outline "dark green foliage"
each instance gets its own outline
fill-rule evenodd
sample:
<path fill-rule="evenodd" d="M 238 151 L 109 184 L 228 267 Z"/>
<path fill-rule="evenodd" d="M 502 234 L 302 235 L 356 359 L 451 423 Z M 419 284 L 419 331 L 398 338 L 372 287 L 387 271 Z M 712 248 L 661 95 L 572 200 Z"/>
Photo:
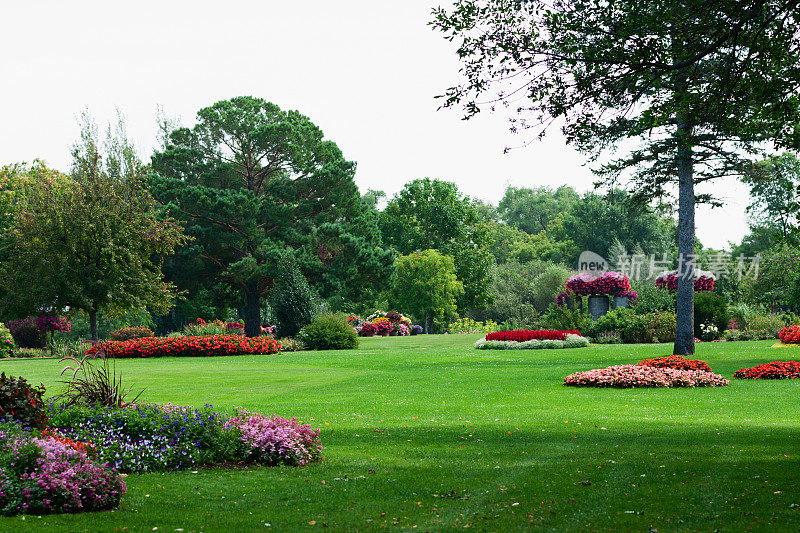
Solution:
<path fill-rule="evenodd" d="M 274 318 L 278 327 L 278 334 L 283 337 L 294 337 L 305 326 L 312 322 L 319 309 L 318 299 L 298 267 L 297 263 L 291 255 L 286 255 L 279 261 L 278 272 L 276 278 L 276 285 L 271 297 L 271 305 Z"/>
<path fill-rule="evenodd" d="M 12 377 L 0 372 L 0 420 L 19 422 L 23 427 L 42 428 L 47 423 L 46 407 L 43 400 L 45 389 L 41 384 L 37 387 L 31 386 L 23 377 Z"/>
<path fill-rule="evenodd" d="M 721 334 L 727 327 L 729 317 L 727 311 L 727 302 L 724 297 L 712 292 L 704 292 L 695 294 L 695 334 L 699 339 L 701 331 L 700 328 L 701 324 L 715 325 Z"/>
<path fill-rule="evenodd" d="M 353 349 L 358 347 L 358 337 L 354 329 L 343 316 L 331 314 L 323 314 L 315 319 L 301 330 L 297 337 L 307 348 L 314 350 L 338 350 Z"/>
<path fill-rule="evenodd" d="M 17 346 L 21 348 L 45 348 L 47 344 L 46 334 L 37 327 L 35 317 L 30 316 L 23 319 L 12 320 L 7 322 L 6 325 L 11 333 Z"/>
<path fill-rule="evenodd" d="M 652 279 L 643 281 L 631 281 L 632 289 L 637 292 L 638 296 L 633 307 L 637 314 L 647 314 L 659 311 L 674 311 L 676 304 L 675 293 L 668 290 L 657 287 Z"/>
<path fill-rule="evenodd" d="M 269 294 L 279 270 L 277 263 L 289 248 L 295 254 L 302 269 L 324 297 L 340 292 L 353 301 L 387 278 L 394 255 L 382 247 L 374 210 L 366 209 L 353 180 L 355 164 L 346 160 L 334 142 L 325 139 L 322 131 L 300 112 L 281 110 L 278 106 L 255 97 L 237 97 L 200 110 L 194 128 L 179 128 L 170 133 L 165 148 L 153 156 L 153 171 L 150 182 L 154 195 L 187 222 L 187 232 L 197 240 L 177 257 L 171 273 L 183 289 L 198 284 L 224 293 L 207 299 L 217 305 L 230 301 L 226 288 L 238 292 L 248 336 L 260 334 L 260 301 Z"/>

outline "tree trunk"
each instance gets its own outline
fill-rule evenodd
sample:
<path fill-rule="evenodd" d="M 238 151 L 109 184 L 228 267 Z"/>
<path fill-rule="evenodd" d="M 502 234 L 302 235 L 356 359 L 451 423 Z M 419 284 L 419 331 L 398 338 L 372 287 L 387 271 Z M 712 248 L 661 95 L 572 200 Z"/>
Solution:
<path fill-rule="evenodd" d="M 425 313 L 424 324 L 424 330 L 425 334 L 430 334 L 432 329 L 432 317 L 431 313 L 427 312 Z"/>
<path fill-rule="evenodd" d="M 261 333 L 260 300 L 260 294 L 258 285 L 258 281 L 251 281 L 246 284 L 245 294 L 246 298 L 245 317 L 245 331 L 247 337 L 259 337 Z"/>
<path fill-rule="evenodd" d="M 677 165 L 679 185 L 678 240 L 679 263 L 676 312 L 677 316 L 676 336 L 673 353 L 677 355 L 693 355 L 695 351 L 694 334 L 694 309 L 695 199 L 692 156 L 691 127 L 679 116 L 677 126 Z"/>
<path fill-rule="evenodd" d="M 89 316 L 90 328 L 91 340 L 96 341 L 100 340 L 99 339 L 97 325 L 97 311 L 93 309 L 88 311 Z"/>

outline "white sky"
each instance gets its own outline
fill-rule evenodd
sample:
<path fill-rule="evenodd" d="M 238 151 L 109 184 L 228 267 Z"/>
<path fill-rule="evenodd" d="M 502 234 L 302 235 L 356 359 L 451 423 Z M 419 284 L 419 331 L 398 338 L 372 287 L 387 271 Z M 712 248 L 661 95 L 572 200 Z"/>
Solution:
<path fill-rule="evenodd" d="M 455 48 L 427 26 L 432 8 L 450 0 L 407 0 L 399 2 L 357 0 L 321 1 L 139 1 L 135 2 L 30 0 L 23 2 L 2 2 L 0 9 L 0 103 L 0 164 L 40 158 L 59 170 L 69 170 L 69 149 L 78 134 L 75 116 L 87 107 L 101 125 L 113 118 L 115 105 L 127 116 L 129 133 L 147 160 L 155 142 L 157 105 L 191 125 L 197 110 L 220 100 L 242 95 L 257 96 L 309 116 L 358 166 L 356 180 L 361 189 L 381 189 L 392 195 L 413 179 L 427 176 L 455 181 L 466 194 L 497 203 L 507 184 L 530 187 L 569 184 L 581 192 L 592 188 L 593 176 L 583 165 L 585 158 L 567 146 L 555 129 L 546 140 L 503 154 L 504 146 L 518 146 L 528 139 L 510 135 L 505 117 L 488 115 L 465 122 L 458 111 L 439 110 L 433 97 L 459 81 Z M 717 182 L 713 189 L 728 202 L 727 208 L 698 210 L 698 235 L 705 246 L 722 247 L 729 241 L 739 241 L 747 230 L 744 209 L 748 202 L 747 189 L 733 180 Z"/>

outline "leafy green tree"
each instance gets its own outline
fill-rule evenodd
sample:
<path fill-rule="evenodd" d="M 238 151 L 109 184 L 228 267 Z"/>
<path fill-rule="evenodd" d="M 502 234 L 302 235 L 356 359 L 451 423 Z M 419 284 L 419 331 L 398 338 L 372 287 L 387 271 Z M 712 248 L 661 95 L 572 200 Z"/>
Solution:
<path fill-rule="evenodd" d="M 744 180 L 750 187 L 751 203 L 746 207 L 755 227 L 772 228 L 782 241 L 789 241 L 797 245 L 798 215 L 800 211 L 800 161 L 794 154 L 786 153 L 780 155 L 772 156 L 752 166 L 745 175 Z"/>
<path fill-rule="evenodd" d="M 764 253 L 758 275 L 749 277 L 743 282 L 746 299 L 753 303 L 762 304 L 768 307 L 774 312 L 782 310 L 800 311 L 800 248 L 792 246 L 786 243 L 779 243 L 774 246 Z"/>
<path fill-rule="evenodd" d="M 402 255 L 428 249 L 436 249 L 454 260 L 457 278 L 463 283 L 464 292 L 459 299 L 459 310 L 480 309 L 488 303 L 490 298 L 489 287 L 492 258 L 487 248 L 486 228 L 474 203 L 458 191 L 456 184 L 436 179 L 425 178 L 412 181 L 390 200 L 382 215 L 382 232 L 384 240 Z"/>
<path fill-rule="evenodd" d="M 246 332 L 250 337 L 260 334 L 260 302 L 273 286 L 278 259 L 291 249 L 311 283 L 318 287 L 324 297 L 341 290 L 355 300 L 363 290 L 388 278 L 394 254 L 382 247 L 376 220 L 361 217 L 364 206 L 353 179 L 356 164 L 346 160 L 334 142 L 324 139 L 323 132 L 306 117 L 296 111 L 284 111 L 274 104 L 252 97 L 237 97 L 200 110 L 194 128 L 178 128 L 171 132 L 165 149 L 154 154 L 150 184 L 155 196 L 187 222 L 187 233 L 194 237 L 193 255 L 203 261 L 193 263 L 206 275 L 240 291 L 244 303 Z"/>
<path fill-rule="evenodd" d="M 100 146 L 97 129 L 85 113 L 82 118 L 81 140 L 73 147 L 73 172 L 69 178 L 39 166 L 21 182 L 22 189 L 15 202 L 13 224 L 6 233 L 11 243 L 9 259 L 1 265 L 4 280 L 3 307 L 6 312 L 34 312 L 40 309 L 83 310 L 89 315 L 91 338 L 98 340 L 97 315 L 99 311 L 124 311 L 146 307 L 165 312 L 173 301 L 174 287 L 164 282 L 161 270 L 161 260 L 185 240 L 180 227 L 173 219 L 160 216 L 155 202 L 144 185 L 144 170 L 125 134 L 123 122 L 108 134 L 104 148 Z"/>
<path fill-rule="evenodd" d="M 549 225 L 561 215 L 569 210 L 573 204 L 579 200 L 579 195 L 573 188 L 564 185 L 554 190 L 548 187 L 524 188 L 508 187 L 498 206 L 498 211 L 505 222 L 531 234 L 535 234 L 547 230 Z"/>
<path fill-rule="evenodd" d="M 434 319 L 449 319 L 457 315 L 457 301 L 464 291 L 462 282 L 458 280 L 453 258 L 432 249 L 416 252 L 398 258 L 396 265 L 396 279 L 393 290 L 393 304 L 407 312 L 424 319 L 425 333 L 431 333 Z"/>
<path fill-rule="evenodd" d="M 745 165 L 742 155 L 753 151 L 759 142 L 772 140 L 789 145 L 800 145 L 800 102 L 796 97 L 800 81 L 800 35 L 797 31 L 800 5 L 774 1 L 626 0 L 610 3 L 604 0 L 579 0 L 567 2 L 492 0 L 459 0 L 451 11 L 436 9 L 432 24 L 450 40 L 458 41 L 457 53 L 463 65 L 464 83 L 445 91 L 444 107 L 463 106 L 468 118 L 481 111 L 481 102 L 491 101 L 491 107 L 515 109 L 513 129 L 535 128 L 543 135 L 548 124 L 560 123 L 568 142 L 597 159 L 610 148 L 627 149 L 598 170 L 605 184 L 615 183 L 624 173 L 638 200 L 645 203 L 678 190 L 678 246 L 684 260 L 694 255 L 696 202 L 712 200 L 708 195 L 696 194 L 695 185 L 723 175 L 739 175 Z M 690 267 L 678 283 L 675 354 L 694 353 L 693 278 Z"/>

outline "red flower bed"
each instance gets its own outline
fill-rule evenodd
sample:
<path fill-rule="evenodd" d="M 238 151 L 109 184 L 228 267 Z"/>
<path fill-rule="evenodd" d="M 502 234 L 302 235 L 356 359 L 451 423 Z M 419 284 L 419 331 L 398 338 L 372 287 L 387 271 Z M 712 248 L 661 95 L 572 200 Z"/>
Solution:
<path fill-rule="evenodd" d="M 779 338 L 782 343 L 787 344 L 800 344 L 800 325 L 793 325 L 782 329 L 779 334 Z"/>
<path fill-rule="evenodd" d="M 646 366 L 660 368 L 669 368 L 681 370 L 700 370 L 708 372 L 712 371 L 708 364 L 701 360 L 690 360 L 681 356 L 675 355 L 665 357 L 660 357 L 644 360 L 637 364 L 637 366 Z"/>
<path fill-rule="evenodd" d="M 761 364 L 751 368 L 740 369 L 734 373 L 734 378 L 745 379 L 793 379 L 800 378 L 800 362 L 792 361 L 775 361 L 770 363 Z"/>
<path fill-rule="evenodd" d="M 86 355 L 97 355 L 103 350 L 107 357 L 119 358 L 170 357 L 197 357 L 220 356 L 251 354 L 271 354 L 280 351 L 281 347 L 280 343 L 273 339 L 265 336 L 252 338 L 235 335 L 211 335 L 213 336 L 161 337 L 138 338 L 126 341 L 109 341 L 96 344 L 85 351 Z"/>
<path fill-rule="evenodd" d="M 564 340 L 568 334 L 573 334 L 580 335 L 580 332 L 575 330 L 566 331 L 546 330 L 516 330 L 514 331 L 505 331 L 490 333 L 486 335 L 486 340 L 493 341 L 508 341 L 525 342 L 531 340 Z"/>

